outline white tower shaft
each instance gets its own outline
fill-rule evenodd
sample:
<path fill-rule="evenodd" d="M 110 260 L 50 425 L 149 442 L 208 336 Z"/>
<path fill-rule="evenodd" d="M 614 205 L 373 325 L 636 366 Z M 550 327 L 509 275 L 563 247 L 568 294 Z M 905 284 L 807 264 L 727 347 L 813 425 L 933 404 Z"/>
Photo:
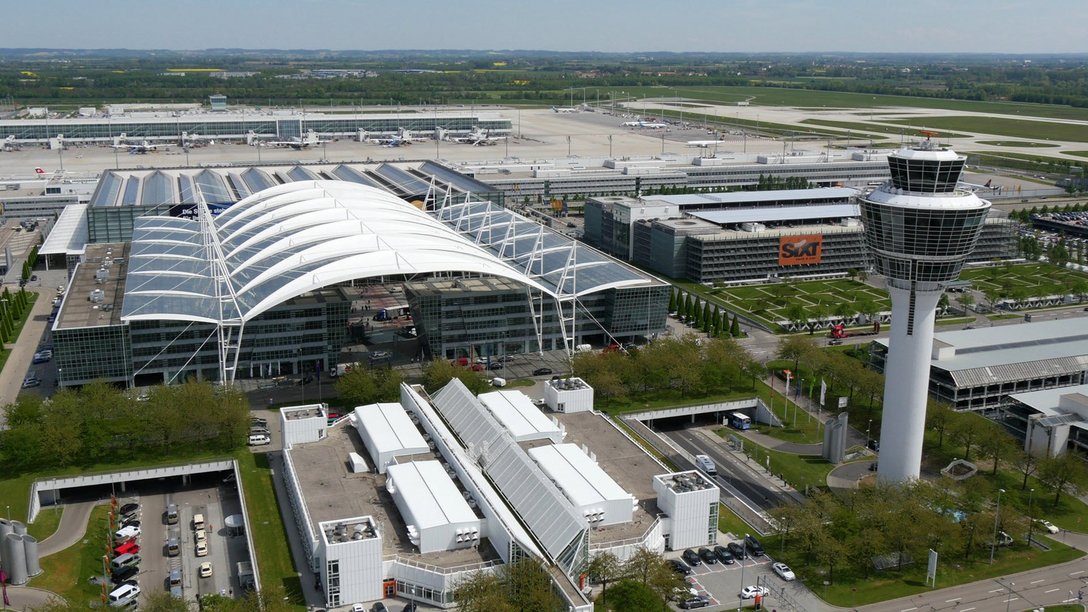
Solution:
<path fill-rule="evenodd" d="M 907 290 L 889 286 L 888 290 L 892 301 L 892 318 L 888 350 L 885 366 L 885 389 L 880 440 L 878 479 L 884 482 L 899 483 L 919 478 L 926 416 L 935 315 L 941 291 L 913 291 Z"/>

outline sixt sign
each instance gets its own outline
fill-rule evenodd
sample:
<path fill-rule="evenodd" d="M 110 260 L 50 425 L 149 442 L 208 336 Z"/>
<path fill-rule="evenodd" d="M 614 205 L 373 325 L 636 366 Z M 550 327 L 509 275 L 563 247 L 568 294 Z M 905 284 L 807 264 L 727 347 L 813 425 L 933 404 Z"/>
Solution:
<path fill-rule="evenodd" d="M 807 264 L 820 264 L 822 249 L 822 235 L 801 235 L 799 236 L 780 236 L 779 253 L 779 265 L 783 266 Z"/>

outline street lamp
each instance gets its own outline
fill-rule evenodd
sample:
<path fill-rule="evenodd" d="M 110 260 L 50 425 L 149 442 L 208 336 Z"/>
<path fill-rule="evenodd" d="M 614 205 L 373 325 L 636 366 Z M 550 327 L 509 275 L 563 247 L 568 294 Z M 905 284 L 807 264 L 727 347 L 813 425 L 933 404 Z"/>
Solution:
<path fill-rule="evenodd" d="M 990 563 L 993 564 L 997 541 L 997 536 L 1000 513 L 1000 503 L 1001 495 L 1006 492 L 1003 488 L 998 490 L 995 514 L 993 537 L 991 545 Z"/>
<path fill-rule="evenodd" d="M 740 590 L 738 593 L 738 606 L 737 611 L 741 612 L 743 605 L 743 598 L 742 594 L 745 586 L 744 581 L 744 571 L 745 567 L 744 563 L 744 559 L 747 554 L 746 545 L 748 535 L 746 532 L 742 545 L 742 551 L 744 551 L 740 557 L 739 560 L 741 567 L 741 579 Z"/>
<path fill-rule="evenodd" d="M 1032 538 L 1034 521 L 1033 514 L 1033 496 L 1034 488 L 1029 489 L 1029 529 L 1027 539 L 1027 543 L 1030 548 Z"/>
<path fill-rule="evenodd" d="M 867 448 L 870 444 L 870 440 L 871 440 L 870 436 L 872 420 L 873 419 L 869 419 L 868 422 L 866 432 L 866 443 L 865 441 Z"/>

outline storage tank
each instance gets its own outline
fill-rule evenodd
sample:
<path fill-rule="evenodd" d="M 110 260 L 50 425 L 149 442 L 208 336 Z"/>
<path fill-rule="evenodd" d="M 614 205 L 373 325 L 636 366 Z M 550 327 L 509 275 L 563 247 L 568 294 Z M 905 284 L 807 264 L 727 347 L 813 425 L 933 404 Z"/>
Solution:
<path fill-rule="evenodd" d="M 28 577 L 33 577 L 43 573 L 39 562 L 38 541 L 34 536 L 28 534 L 23 536 L 23 544 L 26 569 Z"/>
<path fill-rule="evenodd" d="M 14 519 L 11 523 L 13 529 L 13 533 L 20 535 L 27 535 L 27 528 L 25 524 L 19 521 L 14 521 Z"/>
<path fill-rule="evenodd" d="M 9 584 L 18 585 L 25 584 L 28 579 L 22 540 L 23 536 L 12 533 L 5 536 L 2 546 L 4 553 L 4 566 L 8 576 L 8 580 Z"/>
<path fill-rule="evenodd" d="M 13 527 L 10 521 L 6 519 L 0 519 L 0 543 L 9 533 L 13 533 Z"/>

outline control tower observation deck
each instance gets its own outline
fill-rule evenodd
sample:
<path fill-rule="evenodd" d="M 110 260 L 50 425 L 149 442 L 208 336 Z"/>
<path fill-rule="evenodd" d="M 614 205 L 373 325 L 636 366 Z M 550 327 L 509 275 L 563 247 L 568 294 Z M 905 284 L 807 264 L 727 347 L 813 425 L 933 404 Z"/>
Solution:
<path fill-rule="evenodd" d="M 876 272 L 885 277 L 892 303 L 892 314 L 880 441 L 879 480 L 890 483 L 910 481 L 919 477 L 927 400 L 935 314 L 940 296 L 949 282 L 956 280 L 966 257 L 975 246 L 990 205 L 972 192 L 956 188 L 966 159 L 953 151 L 939 148 L 929 139 L 914 148 L 904 148 L 888 156 L 891 180 L 859 198 L 866 240 Z"/>

